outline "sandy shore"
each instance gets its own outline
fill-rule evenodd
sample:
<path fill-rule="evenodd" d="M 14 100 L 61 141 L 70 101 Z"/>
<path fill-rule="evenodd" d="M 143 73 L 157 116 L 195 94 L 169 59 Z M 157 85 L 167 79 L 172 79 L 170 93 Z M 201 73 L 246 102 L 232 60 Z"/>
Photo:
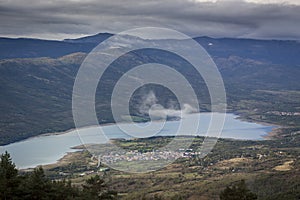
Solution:
<path fill-rule="evenodd" d="M 67 153 L 61 158 L 54 163 L 50 164 L 42 165 L 44 169 L 50 169 L 60 166 L 65 166 L 71 164 L 73 162 L 77 161 L 78 159 L 82 154 L 82 152 L 81 151 L 78 151 L 74 152 L 69 152 Z"/>
<path fill-rule="evenodd" d="M 237 114 L 234 114 L 238 116 L 237 119 L 243 121 L 253 123 L 260 124 L 260 125 L 273 127 L 271 131 L 266 135 L 262 136 L 265 140 L 269 140 L 276 139 L 276 137 L 280 134 L 282 129 L 286 127 L 284 127 L 279 125 L 266 122 L 264 122 L 257 120 L 253 120 L 253 119 L 251 120 L 247 119 L 244 117 Z"/>
<path fill-rule="evenodd" d="M 277 128 L 273 128 L 271 132 L 270 132 L 262 138 L 266 139 L 264 140 L 273 140 L 277 138 L 280 134 L 282 130 L 284 127 L 275 127 Z"/>

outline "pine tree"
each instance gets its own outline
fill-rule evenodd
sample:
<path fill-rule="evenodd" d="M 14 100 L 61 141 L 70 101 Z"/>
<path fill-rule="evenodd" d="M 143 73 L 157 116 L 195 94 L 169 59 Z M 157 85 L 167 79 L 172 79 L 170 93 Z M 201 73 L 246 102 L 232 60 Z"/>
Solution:
<path fill-rule="evenodd" d="M 5 152 L 5 153 L 1 155 L 0 168 L 0 199 L 6 200 L 7 199 L 12 199 L 12 197 L 14 194 L 15 190 L 18 186 L 18 182 L 19 184 L 17 177 L 18 171 L 16 168 L 15 164 L 13 164 L 12 160 L 8 152 Z"/>
<path fill-rule="evenodd" d="M 115 199 L 117 194 L 116 192 L 108 190 L 108 189 L 103 179 L 99 178 L 101 177 L 97 175 L 96 176 L 89 178 L 91 179 L 86 180 L 86 184 L 84 185 L 83 186 L 83 192 L 85 196 L 85 198 L 99 200 L 104 200 Z"/>

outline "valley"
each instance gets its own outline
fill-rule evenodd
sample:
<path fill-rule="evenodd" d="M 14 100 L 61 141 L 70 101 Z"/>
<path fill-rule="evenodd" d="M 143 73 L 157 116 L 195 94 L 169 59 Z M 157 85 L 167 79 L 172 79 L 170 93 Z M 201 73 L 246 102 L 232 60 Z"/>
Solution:
<path fill-rule="evenodd" d="M 300 110 L 299 60 L 300 44 L 294 41 L 260 40 L 199 37 L 195 38 L 211 55 L 223 78 L 227 97 L 227 112 L 239 115 L 239 120 L 274 126 L 278 126 L 264 140 L 235 138 L 237 139 L 220 138 L 212 151 L 205 157 L 199 157 L 197 149 L 202 143 L 205 137 L 197 136 L 188 150 L 169 152 L 164 151 L 155 153 L 155 149 L 166 144 L 172 140 L 173 136 L 159 136 L 146 138 L 122 140 L 114 139 L 111 143 L 129 151 L 130 156 L 117 155 L 121 164 L 132 168 L 136 167 L 132 160 L 138 159 L 143 163 L 143 159 L 160 159 L 167 156 L 179 156 L 178 160 L 156 171 L 145 173 L 129 173 L 112 169 L 104 163 L 100 163 L 96 156 L 78 145 L 56 163 L 43 166 L 48 183 L 70 180 L 69 189 L 73 187 L 80 197 L 82 187 L 87 187 L 85 182 L 93 179 L 97 175 L 103 180 L 110 191 L 114 191 L 118 199 L 198 199 L 219 199 L 220 192 L 244 179 L 248 188 L 260 199 L 298 199 L 300 194 L 299 178 Z M 100 42 L 111 36 L 111 34 L 99 34 L 89 37 L 59 41 L 48 41 L 29 39 L 0 39 L 1 50 L 0 71 L 0 145 L 13 144 L 29 138 L 45 134 L 58 133 L 75 128 L 72 113 L 72 90 L 77 71 L 89 52 Z M 147 63 L 161 63 L 172 66 L 189 80 L 197 96 L 201 100 L 199 104 L 200 112 L 210 112 L 211 108 L 208 91 L 202 78 L 194 72 L 188 63 L 171 54 L 153 49 L 131 52 L 113 63 L 100 82 L 95 96 L 97 117 L 100 124 L 114 124 L 110 104 L 110 92 L 116 81 L 136 64 Z M 163 87 L 149 84 L 135 91 L 129 103 L 131 117 L 137 122 L 146 122 L 150 120 L 149 116 L 141 111 L 142 101 L 145 96 L 153 93 L 157 102 L 167 108 L 180 109 L 177 99 L 171 91 Z M 37 172 L 32 169 L 21 169 L 18 174 L 29 177 Z M 103 143 L 100 149 L 111 150 L 109 145 Z M 90 194 L 84 188 L 82 193 Z M 106 161 L 111 161 L 109 155 Z M 175 121 L 171 118 L 169 122 Z M 91 126 L 96 124 L 86 124 Z"/>
<path fill-rule="evenodd" d="M 227 96 L 227 104 L 228 112 L 236 113 L 246 120 L 259 122 L 263 122 L 285 126 L 286 128 L 299 126 L 299 115 L 292 114 L 300 112 L 300 97 L 298 79 L 300 74 L 297 57 L 300 45 L 289 41 L 268 41 L 237 39 L 216 39 L 203 37 L 195 39 L 211 54 L 223 77 Z M 43 50 L 39 51 L 48 57 L 34 58 L 22 58 L 29 57 L 25 54 L 15 55 L 21 58 L 7 58 L 0 60 L 0 89 L 2 96 L 0 102 L 1 117 L 0 122 L 0 144 L 3 145 L 45 133 L 66 131 L 75 127 L 72 118 L 72 87 L 78 70 L 89 50 L 79 49 L 80 52 L 57 57 Z M 201 77 L 195 75 L 194 71 L 190 69 L 188 65 L 177 58 L 160 51 L 149 50 L 130 54 L 117 61 L 106 74 L 106 79 L 101 82 L 102 86 L 105 90 L 98 89 L 96 96 L 96 108 L 99 124 L 114 123 L 109 104 L 110 100 L 109 91 L 113 86 L 113 80 L 117 80 L 124 73 L 135 63 L 160 62 L 170 65 L 180 72 L 186 75 L 192 86 L 201 85 L 204 86 L 195 90 L 200 102 L 200 111 L 210 111 L 210 105 L 207 88 Z M 148 121 L 148 117 L 139 111 L 139 100 L 153 90 L 159 103 L 167 107 L 170 99 L 176 102 L 173 94 L 163 88 L 149 85 L 135 92 L 130 104 L 131 113 L 138 121 Z M 84 47 L 90 45 L 94 45 L 109 35 L 100 34 L 73 41 L 56 42 L 59 44 L 70 43 L 70 45 L 79 44 Z M 23 43 L 17 39 L 12 43 L 4 43 L 10 48 Z M 278 46 L 289 47 L 289 53 L 274 47 Z M 262 54 L 259 50 L 268 51 L 268 55 Z M 277 54 L 280 54 L 280 58 L 288 63 L 278 60 Z M 25 51 L 28 45 L 18 48 Z M 288 116 L 277 113 L 292 113 Z M 128 67 L 122 67 L 122 63 L 126 63 Z M 213 46 L 206 45 L 213 42 Z M 175 109 L 179 105 L 172 105 Z M 31 43 L 43 41 L 32 41 Z M 160 56 L 164 57 L 162 61 Z"/>

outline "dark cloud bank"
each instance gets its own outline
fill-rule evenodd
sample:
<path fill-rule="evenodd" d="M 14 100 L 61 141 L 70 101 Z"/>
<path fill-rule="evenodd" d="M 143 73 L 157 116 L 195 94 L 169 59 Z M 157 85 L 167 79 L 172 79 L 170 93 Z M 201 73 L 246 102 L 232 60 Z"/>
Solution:
<path fill-rule="evenodd" d="M 230 37 L 247 38 L 280 39 L 293 39 L 300 40 L 300 6 L 284 4 L 259 4 L 236 1 L 198 2 L 186 0 L 119 0 L 59 1 L 47 1 L 29 0 L 25 1 L 17 0 L 2 0 L 0 4 L 0 36 L 11 37 L 34 37 L 56 39 L 70 38 L 102 32 L 112 32 L 114 33 L 132 28 L 148 26 L 163 27 L 171 28 L 192 36 Z"/>

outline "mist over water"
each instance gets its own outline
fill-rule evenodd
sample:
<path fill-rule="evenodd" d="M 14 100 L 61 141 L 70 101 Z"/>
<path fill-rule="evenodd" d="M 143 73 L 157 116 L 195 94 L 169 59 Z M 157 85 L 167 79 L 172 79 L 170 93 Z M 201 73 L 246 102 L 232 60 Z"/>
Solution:
<path fill-rule="evenodd" d="M 151 90 L 149 93 L 143 96 L 142 100 L 139 105 L 138 109 L 139 113 L 145 115 L 149 115 L 151 119 L 157 120 L 162 119 L 166 119 L 166 117 L 176 117 L 181 118 L 183 114 L 184 115 L 194 113 L 198 112 L 197 111 L 197 109 L 192 107 L 191 105 L 187 103 L 183 104 L 183 108 L 180 110 L 181 109 L 176 109 L 176 102 L 174 101 L 169 101 L 167 105 L 167 107 L 161 106 L 163 105 L 158 104 L 158 100 L 155 93 Z"/>

